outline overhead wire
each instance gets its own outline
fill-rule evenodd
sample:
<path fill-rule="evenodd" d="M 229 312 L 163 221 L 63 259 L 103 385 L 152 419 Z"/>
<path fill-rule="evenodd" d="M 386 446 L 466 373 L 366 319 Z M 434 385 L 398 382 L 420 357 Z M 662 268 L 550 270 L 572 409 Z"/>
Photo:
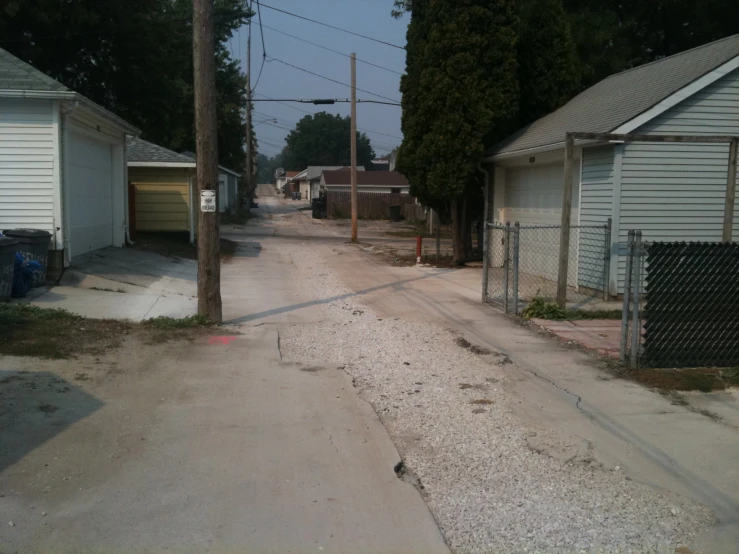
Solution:
<path fill-rule="evenodd" d="M 260 33 L 262 45 L 262 61 L 256 82 L 252 89 L 252 93 L 255 91 L 261 77 L 267 58 L 263 29 L 262 28 L 262 22 L 260 6 L 259 0 L 254 0 L 257 5 L 258 20 L 260 25 Z"/>
<path fill-rule="evenodd" d="M 275 57 L 269 57 L 269 61 L 275 61 L 282 64 L 300 71 L 323 79 L 349 88 L 353 88 L 350 84 L 340 81 L 331 78 L 300 67 Z M 357 87 L 354 88 L 359 91 L 399 104 L 401 101 L 388 97 L 384 96 L 374 92 Z"/>
<path fill-rule="evenodd" d="M 326 23 L 303 16 L 278 8 L 262 3 L 263 7 L 285 14 L 339 31 L 375 42 L 399 49 L 405 50 L 405 47 L 398 45 L 379 39 L 365 35 Z"/>
<path fill-rule="evenodd" d="M 347 58 L 351 58 L 351 56 L 342 52 L 322 45 L 297 36 L 293 34 L 284 32 L 264 24 L 264 27 L 270 30 L 281 34 L 290 38 L 304 42 L 333 53 L 343 56 Z M 403 73 L 362 59 L 356 58 L 356 61 L 377 68 L 399 75 L 403 75 Z"/>

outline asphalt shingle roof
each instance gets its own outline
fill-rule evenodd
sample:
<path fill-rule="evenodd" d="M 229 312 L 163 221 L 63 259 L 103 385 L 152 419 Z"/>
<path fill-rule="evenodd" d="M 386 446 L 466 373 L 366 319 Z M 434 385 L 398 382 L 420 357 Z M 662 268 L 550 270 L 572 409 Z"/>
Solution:
<path fill-rule="evenodd" d="M 73 92 L 59 82 L 4 50 L 0 48 L 0 90 L 27 90 L 51 92 Z"/>
<path fill-rule="evenodd" d="M 181 154 L 139 138 L 127 140 L 127 162 L 149 162 L 180 163 L 195 164 L 195 160 L 185 155 Z"/>
<path fill-rule="evenodd" d="M 723 64 L 739 55 L 739 35 L 735 35 L 610 76 L 578 95 L 564 106 L 518 131 L 489 150 L 486 155 L 504 154 L 564 142 L 565 132 L 610 132 L 641 114 L 669 96 Z"/>

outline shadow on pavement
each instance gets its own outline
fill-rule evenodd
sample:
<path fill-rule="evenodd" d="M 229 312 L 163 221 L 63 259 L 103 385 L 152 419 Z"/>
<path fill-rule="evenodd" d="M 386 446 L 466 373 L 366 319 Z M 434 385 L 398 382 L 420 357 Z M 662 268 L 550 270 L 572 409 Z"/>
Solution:
<path fill-rule="evenodd" d="M 102 407 L 103 402 L 71 383 L 50 372 L 27 372 L 0 370 L 0 472 L 17 462 L 30 452 L 62 432 L 76 422 L 85 418 Z"/>
<path fill-rule="evenodd" d="M 457 270 L 455 269 L 441 269 L 420 277 L 396 281 L 389 283 L 346 294 L 338 295 L 332 297 L 295 304 L 261 312 L 244 316 L 230 320 L 226 323 L 238 324 L 256 320 L 302 309 L 317 305 L 321 305 L 353 297 L 360 296 L 384 289 L 400 289 L 404 284 L 439 276 L 441 274 Z"/>

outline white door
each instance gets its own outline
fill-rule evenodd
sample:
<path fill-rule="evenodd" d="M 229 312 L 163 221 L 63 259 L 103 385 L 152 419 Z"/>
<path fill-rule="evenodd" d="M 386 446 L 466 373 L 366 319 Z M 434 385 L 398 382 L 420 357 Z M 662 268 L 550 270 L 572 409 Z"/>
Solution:
<path fill-rule="evenodd" d="M 112 175 L 113 165 L 111 144 L 71 130 L 69 136 L 67 174 L 65 180 L 67 191 L 67 217 L 69 236 L 70 257 L 72 257 L 109 246 L 113 244 L 113 222 Z"/>
<path fill-rule="evenodd" d="M 552 164 L 507 169 L 505 181 L 505 219 L 511 223 L 518 222 L 524 227 L 520 232 L 520 271 L 530 277 L 534 277 L 547 281 L 556 281 L 558 273 L 560 230 L 564 168 L 563 164 Z M 576 231 L 571 234 L 568 283 L 575 283 L 577 275 L 578 235 Z M 573 195 L 571 207 L 571 225 L 577 225 L 579 221 L 579 171 L 573 171 Z M 532 229 L 525 226 L 553 226 Z"/>

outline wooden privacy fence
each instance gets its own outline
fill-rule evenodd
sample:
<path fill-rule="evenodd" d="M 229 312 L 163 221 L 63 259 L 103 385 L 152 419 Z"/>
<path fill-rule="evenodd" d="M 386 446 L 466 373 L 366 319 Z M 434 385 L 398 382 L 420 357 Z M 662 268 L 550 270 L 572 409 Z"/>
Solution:
<path fill-rule="evenodd" d="M 405 194 L 375 193 L 358 192 L 358 218 L 363 219 L 391 219 L 391 206 L 400 206 L 400 216 L 405 217 L 406 206 L 415 204 L 415 197 Z M 338 219 L 351 217 L 351 193 L 347 191 L 327 191 L 326 196 L 326 213 L 328 218 Z"/>
<path fill-rule="evenodd" d="M 405 206 L 405 220 L 409 222 L 426 221 L 427 217 L 426 210 L 422 205 L 418 204 L 409 204 Z"/>

